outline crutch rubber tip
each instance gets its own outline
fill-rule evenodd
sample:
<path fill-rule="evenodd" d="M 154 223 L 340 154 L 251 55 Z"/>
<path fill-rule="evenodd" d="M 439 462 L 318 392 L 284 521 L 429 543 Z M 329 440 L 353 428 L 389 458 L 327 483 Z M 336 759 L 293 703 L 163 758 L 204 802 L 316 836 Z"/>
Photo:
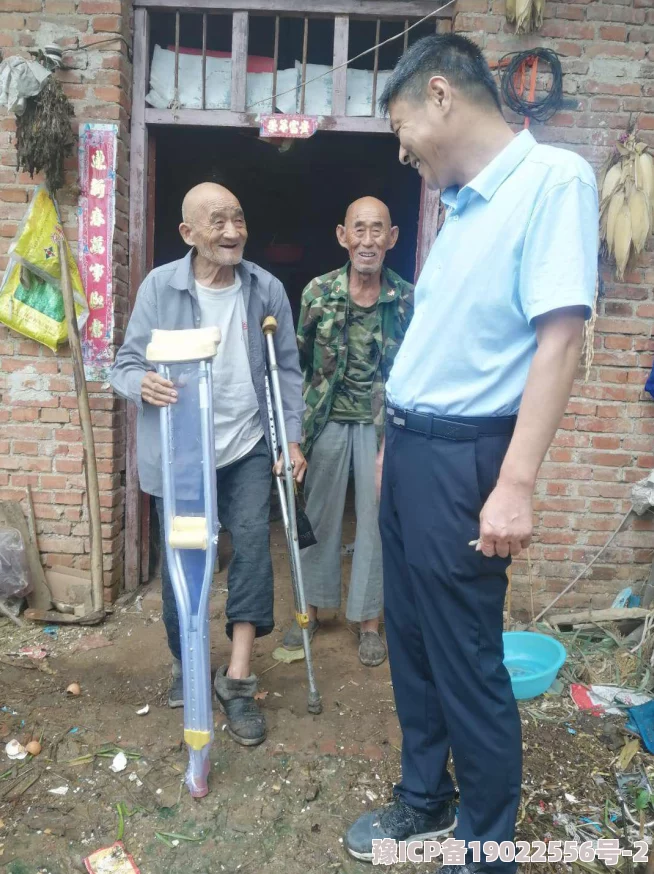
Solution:
<path fill-rule="evenodd" d="M 269 316 L 264 319 L 262 325 L 262 329 L 264 334 L 272 334 L 276 333 L 277 327 L 277 320 L 273 316 Z"/>
<path fill-rule="evenodd" d="M 315 699 L 312 695 L 309 699 L 307 707 L 309 713 L 316 714 L 316 715 L 322 713 L 322 702 L 320 696 L 316 696 Z"/>

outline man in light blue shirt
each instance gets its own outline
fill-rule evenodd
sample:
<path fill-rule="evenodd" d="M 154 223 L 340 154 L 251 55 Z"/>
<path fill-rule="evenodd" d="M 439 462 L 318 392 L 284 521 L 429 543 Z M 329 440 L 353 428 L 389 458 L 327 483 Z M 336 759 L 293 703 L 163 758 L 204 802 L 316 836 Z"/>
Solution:
<path fill-rule="evenodd" d="M 521 786 L 521 724 L 502 655 L 503 608 L 510 557 L 529 545 L 532 531 L 532 496 L 537 474 L 567 404 L 582 347 L 583 324 L 593 307 L 597 271 L 598 207 L 595 177 L 587 163 L 571 152 L 538 144 L 527 130 L 515 136 L 503 118 L 495 81 L 478 47 L 459 35 L 440 35 L 419 40 L 400 60 L 380 99 L 400 143 L 400 161 L 415 168 L 429 187 L 441 190 L 447 216 L 415 289 L 415 314 L 387 384 L 387 431 L 378 469 L 383 475 L 380 509 L 388 650 L 398 714 L 403 733 L 402 774 L 392 805 L 362 816 L 347 832 L 346 847 L 356 858 L 373 860 L 382 840 L 436 839 L 451 831 L 467 851 L 440 872 L 515 871 L 515 863 L 485 856 L 484 842 L 512 842 Z M 460 795 L 458 823 L 454 808 L 454 786 L 446 766 L 451 749 Z"/>

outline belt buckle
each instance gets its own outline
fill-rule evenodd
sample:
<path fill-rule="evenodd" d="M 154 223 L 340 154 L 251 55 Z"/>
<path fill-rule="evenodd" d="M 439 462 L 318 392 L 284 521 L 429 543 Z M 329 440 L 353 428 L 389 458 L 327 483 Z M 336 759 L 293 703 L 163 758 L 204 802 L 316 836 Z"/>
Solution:
<path fill-rule="evenodd" d="M 397 427 L 406 427 L 406 418 L 402 416 L 397 415 L 404 411 L 396 410 L 391 407 L 387 407 L 387 416 L 393 425 Z"/>

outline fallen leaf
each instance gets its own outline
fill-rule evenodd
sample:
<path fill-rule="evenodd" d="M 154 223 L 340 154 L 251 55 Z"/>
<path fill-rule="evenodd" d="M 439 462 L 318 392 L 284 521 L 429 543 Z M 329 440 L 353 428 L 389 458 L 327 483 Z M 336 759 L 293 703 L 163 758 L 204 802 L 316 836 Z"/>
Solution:
<path fill-rule="evenodd" d="M 260 690 L 255 693 L 253 697 L 254 697 L 254 700 L 265 700 L 269 694 L 267 690 Z"/>
<path fill-rule="evenodd" d="M 149 712 L 149 705 L 146 704 L 145 706 L 137 711 L 137 715 L 142 716 L 147 715 Z"/>
<path fill-rule="evenodd" d="M 276 661 L 288 663 L 298 660 L 303 660 L 305 657 L 302 649 L 296 650 L 287 650 L 282 647 L 278 647 L 273 651 L 272 656 Z"/>
<path fill-rule="evenodd" d="M 628 767 L 635 755 L 640 749 L 640 741 L 637 737 L 631 740 L 626 742 L 623 748 L 618 759 L 618 766 L 621 771 L 625 771 Z"/>

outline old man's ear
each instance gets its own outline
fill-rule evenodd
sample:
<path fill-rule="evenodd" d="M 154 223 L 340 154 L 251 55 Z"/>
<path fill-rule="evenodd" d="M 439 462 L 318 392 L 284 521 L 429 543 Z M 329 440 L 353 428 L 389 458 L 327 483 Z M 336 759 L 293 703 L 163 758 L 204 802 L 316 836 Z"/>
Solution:
<path fill-rule="evenodd" d="M 179 231 L 182 238 L 187 245 L 193 245 L 193 242 L 191 238 L 192 232 L 191 226 L 184 222 L 179 224 Z"/>
<path fill-rule="evenodd" d="M 346 238 L 346 230 L 344 225 L 339 224 L 336 229 L 336 234 L 339 245 L 344 248 L 348 249 Z"/>
<path fill-rule="evenodd" d="M 390 240 L 388 248 L 389 250 L 395 247 L 399 236 L 399 226 L 392 226 L 390 230 Z"/>

